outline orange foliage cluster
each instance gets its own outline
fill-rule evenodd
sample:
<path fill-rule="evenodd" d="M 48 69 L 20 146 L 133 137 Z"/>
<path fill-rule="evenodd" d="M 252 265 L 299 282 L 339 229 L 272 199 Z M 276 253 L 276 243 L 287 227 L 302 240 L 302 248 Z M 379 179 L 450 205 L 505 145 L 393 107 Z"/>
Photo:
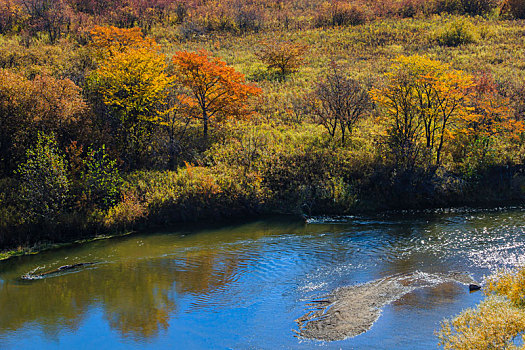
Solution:
<path fill-rule="evenodd" d="M 103 54 L 113 55 L 117 52 L 123 52 L 130 49 L 137 49 L 141 48 L 154 49 L 158 49 L 158 46 L 152 38 L 146 37 L 143 34 L 141 29 L 137 27 L 127 29 L 123 29 L 112 26 L 106 27 L 96 25 L 90 32 L 93 46 Z"/>
<path fill-rule="evenodd" d="M 198 110 L 193 113 L 194 117 L 202 120 L 204 125 L 204 132 L 206 136 L 208 129 L 208 121 L 212 118 L 222 119 L 229 116 L 241 117 L 247 115 L 246 103 L 250 97 L 260 94 L 261 90 L 257 87 L 246 83 L 244 75 L 236 71 L 218 58 L 212 58 L 206 51 L 194 52 L 188 52 L 184 51 L 176 53 L 173 57 L 173 62 L 176 68 L 178 79 L 190 94 L 180 97 L 181 102 L 190 110 Z"/>
<path fill-rule="evenodd" d="M 505 133 L 517 136 L 525 131 L 525 126 L 523 121 L 516 120 L 513 116 L 513 112 L 510 106 L 510 100 L 500 95 L 493 77 L 489 74 L 483 74 L 475 80 L 475 85 L 471 88 L 473 112 L 464 117 L 464 125 L 459 131 L 474 138 L 487 137 Z"/>
<path fill-rule="evenodd" d="M 202 121 L 204 137 L 207 137 L 209 123 L 213 120 L 221 121 L 229 117 L 239 118 L 249 115 L 248 100 L 262 91 L 258 88 L 246 83 L 244 75 L 236 71 L 218 58 L 211 57 L 208 52 L 177 52 L 172 59 L 174 74 L 168 72 L 167 58 L 160 52 L 159 47 L 153 39 L 144 36 L 139 28 L 126 29 L 96 26 L 92 31 L 92 46 L 99 55 L 99 66 L 90 79 L 92 85 L 103 102 L 120 122 L 119 134 L 123 144 L 129 144 L 131 132 L 137 147 L 146 147 L 152 133 L 145 131 L 156 125 L 161 125 L 171 129 L 174 125 L 174 118 L 194 118 Z M 173 148 L 173 136 L 169 141 Z"/>

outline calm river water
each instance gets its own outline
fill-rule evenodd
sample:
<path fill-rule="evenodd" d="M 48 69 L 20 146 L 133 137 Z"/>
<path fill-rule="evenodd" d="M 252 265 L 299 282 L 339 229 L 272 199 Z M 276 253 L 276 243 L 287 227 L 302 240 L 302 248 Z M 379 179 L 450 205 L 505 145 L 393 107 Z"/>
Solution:
<path fill-rule="evenodd" d="M 368 332 L 343 341 L 325 342 L 297 338 L 293 330 L 297 330 L 296 319 L 306 313 L 309 301 L 320 297 L 338 287 L 357 284 L 400 273 L 424 272 L 431 273 L 467 272 L 477 281 L 500 268 L 509 268 L 525 263 L 525 209 L 503 209 L 499 210 L 462 210 L 386 215 L 373 217 L 315 218 L 306 223 L 290 218 L 275 218 L 228 226 L 195 228 L 129 236 L 90 243 L 9 260 L 0 264 L 0 349 L 168 349 L 427 349 L 436 348 L 437 340 L 434 334 L 441 320 L 477 303 L 482 299 L 482 292 L 469 293 L 466 286 L 452 282 L 417 290 L 384 308 L 381 316 Z M 93 261 L 96 264 L 30 281 L 20 280 L 21 275 L 49 271 L 64 265 Z"/>

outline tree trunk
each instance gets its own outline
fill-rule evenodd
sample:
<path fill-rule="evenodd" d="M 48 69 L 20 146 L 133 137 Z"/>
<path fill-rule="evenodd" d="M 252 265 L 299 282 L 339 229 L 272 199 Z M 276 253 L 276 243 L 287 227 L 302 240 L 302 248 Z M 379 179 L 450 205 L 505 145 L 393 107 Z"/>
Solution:
<path fill-rule="evenodd" d="M 203 119 L 203 135 L 206 140 L 208 136 L 208 119 L 207 112 L 204 110 L 202 115 Z"/>

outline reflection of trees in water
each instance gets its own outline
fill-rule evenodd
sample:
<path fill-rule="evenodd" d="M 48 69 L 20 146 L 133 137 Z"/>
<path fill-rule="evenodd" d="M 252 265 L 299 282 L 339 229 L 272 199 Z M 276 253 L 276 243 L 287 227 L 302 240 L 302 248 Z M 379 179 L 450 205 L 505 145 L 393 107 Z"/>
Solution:
<path fill-rule="evenodd" d="M 52 337 L 65 327 L 72 330 L 78 329 L 89 308 L 100 303 L 111 328 L 116 329 L 124 336 L 147 338 L 155 336 L 163 329 L 167 329 L 170 316 L 176 310 L 176 295 L 190 293 L 195 294 L 210 293 L 217 289 L 223 289 L 235 279 L 231 278 L 238 272 L 240 260 L 237 254 L 225 254 L 210 251 L 191 252 L 180 259 L 152 259 L 124 261 L 120 263 L 101 265 L 95 268 L 34 281 L 27 283 L 6 281 L 0 288 L 0 332 L 15 331 L 30 321 L 39 324 L 47 336 Z"/>

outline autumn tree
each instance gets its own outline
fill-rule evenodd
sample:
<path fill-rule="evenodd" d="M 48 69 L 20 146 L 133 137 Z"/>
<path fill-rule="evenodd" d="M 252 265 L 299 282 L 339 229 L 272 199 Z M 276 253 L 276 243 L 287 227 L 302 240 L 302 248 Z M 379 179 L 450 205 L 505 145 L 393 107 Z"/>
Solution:
<path fill-rule="evenodd" d="M 162 125 L 166 138 L 164 144 L 168 157 L 167 165 L 169 169 L 176 169 L 176 162 L 177 158 L 185 149 L 184 145 L 189 136 L 188 130 L 192 120 L 193 120 L 191 113 L 188 113 L 188 106 L 183 104 L 180 98 L 184 91 L 181 91 L 181 87 L 174 85 L 170 90 L 167 100 L 166 111 L 163 115 L 163 121 Z"/>
<path fill-rule="evenodd" d="M 516 140 L 524 132 L 525 128 L 523 121 L 516 120 L 511 104 L 510 99 L 502 96 L 499 92 L 496 84 L 492 75 L 488 73 L 484 73 L 475 78 L 473 87 L 471 89 L 472 97 L 470 105 L 471 113 L 467 114 L 458 122 L 458 126 L 453 134 L 456 147 L 454 157 L 466 167 L 470 171 L 486 164 L 489 160 L 495 145 L 499 141 L 506 140 L 505 144 L 513 144 L 512 139 Z"/>
<path fill-rule="evenodd" d="M 202 120 L 204 137 L 207 138 L 210 121 L 214 119 L 223 119 L 229 117 L 240 117 L 248 114 L 247 102 L 250 98 L 259 94 L 261 90 L 254 86 L 246 84 L 244 75 L 238 72 L 217 57 L 211 57 L 206 51 L 192 52 L 183 51 L 177 53 L 172 57 L 178 79 L 187 90 L 187 94 L 181 96 L 181 101 L 188 109 L 194 118 Z"/>
<path fill-rule="evenodd" d="M 66 0 L 20 0 L 29 18 L 29 29 L 32 35 L 38 32 L 43 32 L 47 33 L 50 42 L 53 43 L 58 40 L 71 22 L 72 13 Z"/>
<path fill-rule="evenodd" d="M 0 34 L 6 34 L 15 27 L 15 25 L 21 22 L 22 14 L 23 9 L 19 1 L 15 0 L 0 0 Z"/>
<path fill-rule="evenodd" d="M 308 97 L 308 102 L 313 113 L 318 122 L 325 127 L 331 137 L 334 138 L 338 129 L 340 131 L 341 139 L 341 143 L 345 145 L 345 137 L 347 133 L 351 134 L 356 124 L 366 111 L 371 105 L 368 90 L 364 88 L 360 82 L 354 79 L 347 77 L 342 73 L 340 68 L 333 64 L 330 73 L 318 83 L 315 89 Z"/>
<path fill-rule="evenodd" d="M 260 44 L 260 48 L 255 54 L 267 67 L 271 71 L 275 71 L 282 78 L 298 70 L 304 62 L 304 56 L 309 48 L 305 45 L 288 41 L 282 41 L 272 40 L 274 41 L 263 42 Z"/>
<path fill-rule="evenodd" d="M 139 29 L 120 29 L 112 27 L 106 29 L 98 27 L 93 30 L 93 44 L 99 52 L 103 54 L 99 67 L 90 77 L 91 88 L 99 95 L 103 102 L 109 109 L 111 115 L 117 122 L 117 130 L 119 141 L 119 147 L 129 166 L 137 166 L 147 162 L 147 156 L 144 152 L 148 148 L 154 128 L 162 123 L 162 113 L 166 112 L 164 107 L 168 89 L 173 79 L 166 73 L 167 65 L 164 55 L 160 53 L 158 45 L 151 39 L 143 37 Z"/>
<path fill-rule="evenodd" d="M 472 95 L 471 106 L 473 112 L 465 116 L 458 132 L 467 134 L 475 140 L 482 138 L 488 138 L 505 133 L 509 133 L 517 135 L 523 132 L 523 122 L 517 120 L 513 117 L 514 112 L 510 106 L 510 100 L 502 96 L 499 92 L 496 84 L 492 75 L 487 73 L 479 75 L 474 81 L 474 85 L 471 89 Z"/>
<path fill-rule="evenodd" d="M 54 133 L 60 145 L 68 144 L 72 141 L 84 137 L 90 128 L 90 121 L 87 111 L 87 105 L 80 94 L 80 89 L 71 81 L 67 79 L 56 79 L 52 77 L 38 75 L 32 80 L 27 79 L 21 75 L 0 69 L 0 173 L 12 171 L 16 164 L 21 159 L 26 148 L 36 137 L 37 132 Z"/>
<path fill-rule="evenodd" d="M 131 49 L 150 49 L 154 51 L 160 49 L 153 39 L 146 36 L 142 33 L 141 29 L 137 27 L 128 29 L 111 26 L 106 27 L 102 26 L 94 26 L 90 33 L 92 42 L 91 45 L 99 56 L 105 57 L 110 56 L 127 51 Z"/>
<path fill-rule="evenodd" d="M 472 77 L 464 72 L 452 69 L 450 65 L 417 55 L 408 57 L 402 56 L 396 59 L 390 71 L 386 74 L 387 82 L 385 86 L 371 91 L 372 98 L 382 110 L 388 124 L 388 135 L 389 143 L 398 164 L 411 167 L 422 157 L 428 165 L 440 166 L 442 159 L 442 153 L 448 134 L 455 123 L 469 113 L 467 106 L 470 100 L 470 89 L 473 85 Z"/>

